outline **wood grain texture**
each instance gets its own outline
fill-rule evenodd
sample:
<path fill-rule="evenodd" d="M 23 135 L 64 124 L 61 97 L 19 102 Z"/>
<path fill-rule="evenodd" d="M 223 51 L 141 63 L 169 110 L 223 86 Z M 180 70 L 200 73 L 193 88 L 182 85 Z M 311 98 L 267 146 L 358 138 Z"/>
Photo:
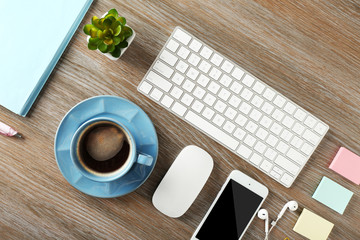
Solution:
<path fill-rule="evenodd" d="M 339 147 L 344 146 L 360 155 L 360 80 L 360 2 L 332 0 L 324 1 L 280 1 L 244 0 L 240 1 L 196 0 L 129 1 L 109 0 L 95 0 L 33 107 L 28 117 L 22 118 L 1 107 L 0 120 L 10 124 L 25 136 L 24 141 L 0 136 L 0 239 L 189 239 L 210 205 L 231 170 L 238 169 L 268 186 L 270 193 L 264 205 L 273 219 L 288 200 L 295 199 L 299 202 L 299 210 L 294 213 L 287 212 L 271 234 L 270 239 L 305 239 L 291 229 L 304 206 L 336 224 L 328 239 L 355 240 L 360 239 L 360 188 L 327 168 Z M 330 125 L 330 130 L 291 188 L 285 188 L 214 141 L 137 92 L 136 88 L 172 31 L 178 25 L 186 29 Z M 75 189 L 64 179 L 57 166 L 53 151 L 54 136 L 61 120 L 68 110 L 80 101 L 90 97 L 104 94 L 124 97 L 141 106 L 153 121 L 159 138 L 159 157 L 155 168 L 149 179 L 136 191 L 126 196 L 112 199 L 101 199 L 88 196 Z M 215 167 L 206 185 L 194 203 L 184 216 L 174 219 L 164 216 L 152 206 L 151 197 L 160 181 L 181 149 L 191 143 L 206 149 L 215 160 Z M 87 50 L 86 37 L 81 30 L 84 24 L 88 23 L 93 15 L 99 16 L 115 6 L 137 33 L 135 40 L 120 60 L 114 62 L 94 51 Z M 342 216 L 311 198 L 314 191 L 323 176 L 331 178 L 355 193 Z M 263 239 L 264 223 L 256 218 L 243 239 Z"/>

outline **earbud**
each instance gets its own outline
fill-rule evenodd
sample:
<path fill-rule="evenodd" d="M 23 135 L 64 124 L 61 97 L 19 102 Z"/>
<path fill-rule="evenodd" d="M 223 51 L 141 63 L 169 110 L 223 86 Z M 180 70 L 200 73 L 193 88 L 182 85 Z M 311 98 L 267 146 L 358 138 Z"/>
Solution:
<path fill-rule="evenodd" d="M 296 211 L 298 207 L 298 203 L 296 201 L 292 200 L 293 201 L 290 201 L 284 205 L 284 206 L 278 215 L 277 219 L 276 221 L 280 219 L 288 208 L 291 211 Z"/>
<path fill-rule="evenodd" d="M 263 220 L 265 220 L 265 239 L 267 239 L 269 227 L 267 226 L 269 226 L 269 222 L 268 211 L 265 209 L 260 209 L 258 213 L 258 217 Z"/>

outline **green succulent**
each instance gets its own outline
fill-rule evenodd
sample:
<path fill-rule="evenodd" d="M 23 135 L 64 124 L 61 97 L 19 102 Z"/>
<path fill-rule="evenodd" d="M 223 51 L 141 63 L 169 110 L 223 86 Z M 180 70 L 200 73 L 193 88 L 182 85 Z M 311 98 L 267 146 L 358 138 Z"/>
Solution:
<path fill-rule="evenodd" d="M 95 50 L 99 49 L 103 53 L 110 53 L 114 57 L 119 57 L 121 52 L 121 48 L 124 48 L 128 46 L 126 39 L 132 36 L 133 32 L 130 27 L 126 26 L 126 19 L 123 17 L 119 17 L 116 9 L 110 9 L 104 18 L 99 18 L 95 16 L 92 17 L 91 24 L 86 24 L 83 29 L 84 33 L 90 36 L 88 43 L 88 48 L 91 50 Z"/>

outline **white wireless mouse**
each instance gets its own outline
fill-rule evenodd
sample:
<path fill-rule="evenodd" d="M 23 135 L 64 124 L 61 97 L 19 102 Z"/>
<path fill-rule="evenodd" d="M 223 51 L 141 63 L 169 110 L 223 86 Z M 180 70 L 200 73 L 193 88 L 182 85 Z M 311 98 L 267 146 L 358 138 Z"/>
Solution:
<path fill-rule="evenodd" d="M 189 208 L 198 195 L 205 184 L 213 168 L 213 159 L 205 150 L 193 145 L 189 145 L 182 150 L 173 163 L 158 186 L 152 198 L 153 205 L 162 213 L 170 217 L 176 218 L 182 216 Z"/>

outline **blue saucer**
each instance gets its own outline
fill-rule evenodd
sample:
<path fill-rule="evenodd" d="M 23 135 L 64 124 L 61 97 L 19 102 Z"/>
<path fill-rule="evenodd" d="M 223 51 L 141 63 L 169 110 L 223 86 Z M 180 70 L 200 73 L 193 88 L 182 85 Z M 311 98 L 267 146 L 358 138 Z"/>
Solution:
<path fill-rule="evenodd" d="M 86 194 L 97 197 L 107 198 L 118 197 L 129 193 L 135 190 L 144 183 L 151 173 L 156 163 L 158 152 L 158 142 L 155 129 L 150 119 L 143 110 L 133 103 L 126 99 L 114 96 L 97 96 L 83 101 L 75 106 L 65 115 L 58 128 L 55 138 L 54 150 L 57 163 L 60 170 L 64 177 L 73 187 Z M 130 131 L 135 139 L 138 151 L 152 156 L 154 160 L 151 166 L 148 166 L 135 163 L 127 174 L 120 178 L 110 182 L 97 182 L 84 177 L 78 170 L 73 163 L 70 156 L 70 146 L 71 140 L 75 132 L 81 124 L 94 117 L 110 117 L 122 122 Z"/>

